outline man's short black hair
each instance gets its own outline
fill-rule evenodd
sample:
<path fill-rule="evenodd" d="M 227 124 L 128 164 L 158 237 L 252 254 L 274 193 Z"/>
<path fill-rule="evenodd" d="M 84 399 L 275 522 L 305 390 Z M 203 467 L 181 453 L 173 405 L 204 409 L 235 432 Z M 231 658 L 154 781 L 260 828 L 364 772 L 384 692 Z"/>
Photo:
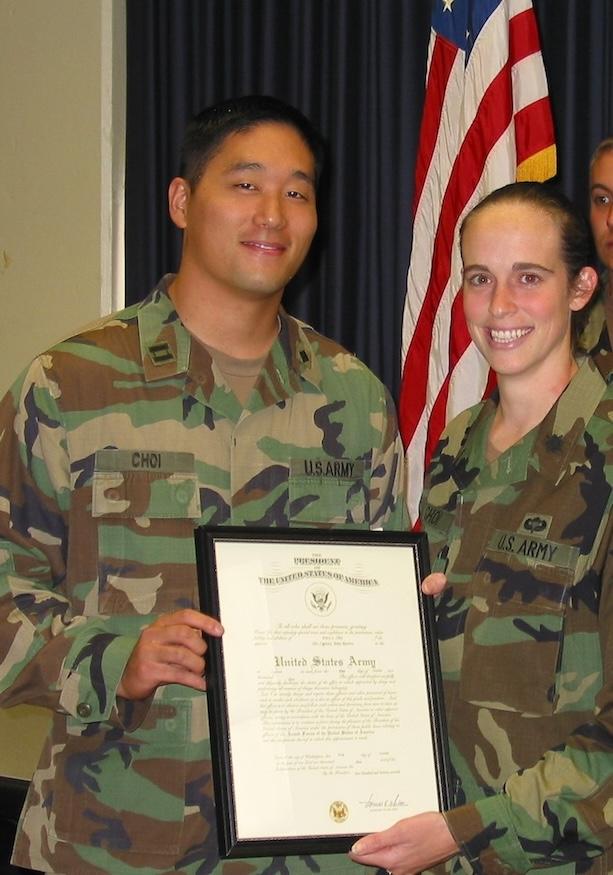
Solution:
<path fill-rule="evenodd" d="M 188 181 L 192 190 L 198 182 L 208 162 L 219 149 L 227 137 L 233 133 L 247 130 L 263 123 L 275 123 L 287 125 L 295 129 L 312 153 L 315 167 L 316 184 L 319 179 L 323 164 L 325 148 L 322 136 L 307 118 L 296 108 L 275 97 L 262 95 L 248 95 L 227 100 L 206 108 L 191 119 L 187 126 L 182 147 L 179 175 Z"/>

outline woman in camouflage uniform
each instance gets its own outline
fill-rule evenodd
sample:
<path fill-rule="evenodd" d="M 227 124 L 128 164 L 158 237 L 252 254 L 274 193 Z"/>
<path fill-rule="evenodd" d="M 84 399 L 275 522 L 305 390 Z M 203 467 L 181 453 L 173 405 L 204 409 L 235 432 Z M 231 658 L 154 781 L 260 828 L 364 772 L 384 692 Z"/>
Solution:
<path fill-rule="evenodd" d="M 613 356 L 581 357 L 575 353 L 573 323 L 597 287 L 597 274 L 589 265 L 589 230 L 569 202 L 543 185 L 513 184 L 487 197 L 466 217 L 461 234 L 464 309 L 471 337 L 498 376 L 495 396 L 458 416 L 445 431 L 431 465 L 420 513 L 429 538 L 433 574 L 424 581 L 424 592 L 438 593 L 437 622 L 454 781 L 451 811 L 422 813 L 355 843 L 352 858 L 403 875 L 440 865 L 439 871 L 489 873 L 525 872 L 546 868 L 559 874 L 613 872 L 613 600 L 611 544 L 613 457 Z"/>

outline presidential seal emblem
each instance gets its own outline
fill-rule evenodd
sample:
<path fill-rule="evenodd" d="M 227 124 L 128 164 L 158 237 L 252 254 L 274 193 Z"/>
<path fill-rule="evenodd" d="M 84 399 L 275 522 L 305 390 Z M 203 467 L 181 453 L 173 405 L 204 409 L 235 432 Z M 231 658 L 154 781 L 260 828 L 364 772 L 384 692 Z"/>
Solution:
<path fill-rule="evenodd" d="M 308 587 L 305 594 L 305 598 L 306 604 L 310 611 L 319 616 L 325 616 L 331 613 L 336 606 L 336 598 L 334 592 L 328 585 L 317 583 Z"/>
<path fill-rule="evenodd" d="M 349 813 L 347 805 L 342 801 L 336 801 L 332 802 L 329 808 L 329 812 L 331 819 L 338 823 L 344 822 L 348 818 Z"/>

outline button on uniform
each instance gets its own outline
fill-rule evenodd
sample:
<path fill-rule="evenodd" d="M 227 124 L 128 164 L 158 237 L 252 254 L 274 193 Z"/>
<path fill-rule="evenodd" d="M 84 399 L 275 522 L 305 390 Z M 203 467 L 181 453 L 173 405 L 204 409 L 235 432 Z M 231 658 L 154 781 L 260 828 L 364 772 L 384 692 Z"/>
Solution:
<path fill-rule="evenodd" d="M 92 715 L 92 706 L 86 702 L 82 702 L 77 705 L 77 713 L 79 717 L 86 718 Z"/>
<path fill-rule="evenodd" d="M 180 486 L 175 489 L 175 498 L 178 504 L 187 505 L 190 501 L 192 497 L 193 490 L 188 487 L 184 486 Z"/>

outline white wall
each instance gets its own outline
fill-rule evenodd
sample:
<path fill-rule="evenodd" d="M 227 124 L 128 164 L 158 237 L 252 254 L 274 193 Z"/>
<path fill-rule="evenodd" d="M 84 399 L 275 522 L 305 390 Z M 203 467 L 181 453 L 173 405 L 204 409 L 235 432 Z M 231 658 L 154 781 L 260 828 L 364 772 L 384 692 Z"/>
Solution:
<path fill-rule="evenodd" d="M 0 351 L 0 393 L 4 391 L 32 356 L 70 331 L 111 309 L 112 257 L 110 235 L 113 131 L 111 105 L 115 113 L 115 134 L 119 144 L 124 140 L 118 127 L 123 113 L 123 82 L 125 78 L 123 4 L 114 0 L 0 0 L 0 111 L 2 138 L 0 169 L 0 295 L 2 319 Z M 113 103 L 113 86 L 120 91 Z"/>
<path fill-rule="evenodd" d="M 0 177 L 0 395 L 34 355 L 73 330 L 121 305 L 123 290 L 119 275 L 123 256 L 121 212 L 123 193 L 123 156 L 125 100 L 125 0 L 0 0 L 0 114 L 2 135 Z M 35 764 L 48 716 L 39 709 L 20 706 L 0 712 L 0 774 L 28 778 Z"/>

